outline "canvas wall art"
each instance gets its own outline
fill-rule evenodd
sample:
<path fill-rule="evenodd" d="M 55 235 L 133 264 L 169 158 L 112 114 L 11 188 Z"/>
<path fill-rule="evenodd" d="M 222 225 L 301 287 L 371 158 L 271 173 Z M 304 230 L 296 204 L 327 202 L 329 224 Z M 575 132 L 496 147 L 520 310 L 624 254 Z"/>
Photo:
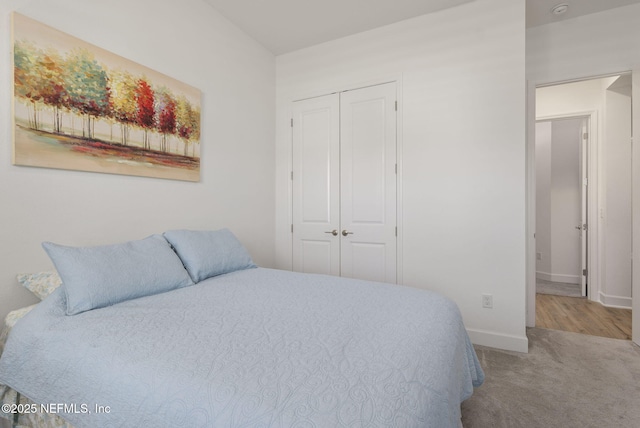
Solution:
<path fill-rule="evenodd" d="M 200 181 L 200 151 L 201 95 L 199 90 L 172 78 L 85 42 L 20 14 L 13 12 L 14 99 L 13 164 L 20 165 L 88 171 L 194 181 Z"/>

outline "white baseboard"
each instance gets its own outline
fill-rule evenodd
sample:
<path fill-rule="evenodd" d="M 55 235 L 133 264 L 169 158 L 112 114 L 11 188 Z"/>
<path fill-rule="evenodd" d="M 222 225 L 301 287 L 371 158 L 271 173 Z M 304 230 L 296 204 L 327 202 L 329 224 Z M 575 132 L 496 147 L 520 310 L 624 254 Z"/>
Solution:
<path fill-rule="evenodd" d="M 556 274 L 544 272 L 536 271 L 536 278 L 539 279 L 553 282 L 557 282 L 575 284 L 580 284 L 580 276 L 574 275 Z"/>
<path fill-rule="evenodd" d="M 600 303 L 607 307 L 623 309 L 632 309 L 632 297 L 613 296 L 600 292 Z"/>
<path fill-rule="evenodd" d="M 471 329 L 467 329 L 467 332 L 473 344 L 485 346 L 504 350 L 524 353 L 528 353 L 528 339 L 525 334 L 524 336 L 508 335 L 490 331 Z"/>

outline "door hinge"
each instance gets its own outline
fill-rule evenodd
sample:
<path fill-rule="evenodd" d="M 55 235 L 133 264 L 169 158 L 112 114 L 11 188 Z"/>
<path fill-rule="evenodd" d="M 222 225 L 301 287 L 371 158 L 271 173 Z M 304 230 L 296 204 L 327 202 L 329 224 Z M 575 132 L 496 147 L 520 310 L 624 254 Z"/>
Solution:
<path fill-rule="evenodd" d="M 586 269 L 583 269 L 582 274 L 583 272 L 583 276 L 588 276 L 588 269 L 584 268 Z"/>
<path fill-rule="evenodd" d="M 293 127 L 293 118 L 291 118 L 290 122 L 290 126 Z"/>
<path fill-rule="evenodd" d="M 589 134 L 585 132 L 584 134 L 583 132 L 583 139 L 587 140 L 589 136 Z"/>
<path fill-rule="evenodd" d="M 292 170 L 290 174 L 290 179 L 293 180 L 294 174 Z"/>
<path fill-rule="evenodd" d="M 395 235 L 397 238 L 398 234 L 398 229 L 396 225 L 395 230 Z"/>
<path fill-rule="evenodd" d="M 293 224 L 291 224 L 291 233 L 293 233 Z"/>
<path fill-rule="evenodd" d="M 395 174 L 399 173 L 398 172 L 398 166 L 396 162 L 395 167 Z"/>
<path fill-rule="evenodd" d="M 398 109 L 398 103 L 396 99 L 395 104 L 395 111 L 399 110 Z"/>

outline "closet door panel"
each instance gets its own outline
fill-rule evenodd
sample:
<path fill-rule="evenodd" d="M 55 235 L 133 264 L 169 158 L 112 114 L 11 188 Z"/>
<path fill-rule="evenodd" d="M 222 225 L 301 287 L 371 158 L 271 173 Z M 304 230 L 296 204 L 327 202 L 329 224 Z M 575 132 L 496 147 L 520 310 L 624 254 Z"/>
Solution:
<path fill-rule="evenodd" d="M 293 204 L 292 220 L 293 228 L 293 270 L 302 272 L 338 275 L 340 271 L 339 222 L 339 197 L 340 193 L 339 170 L 339 95 L 334 94 L 301 101 L 293 103 L 292 182 Z M 336 235 L 332 234 L 335 229 Z"/>
<path fill-rule="evenodd" d="M 384 120 L 385 114 L 385 99 L 379 99 L 367 100 L 352 102 L 345 107 L 350 110 L 345 112 L 344 129 L 349 133 L 344 136 L 345 145 L 342 160 L 344 167 L 345 175 L 344 179 L 350 184 L 343 200 L 344 204 L 350 204 L 351 224 L 385 224 L 385 167 L 386 157 L 385 144 L 386 124 Z"/>
<path fill-rule="evenodd" d="M 340 101 L 341 179 L 341 276 L 396 283 L 396 114 L 395 107 L 396 95 L 395 82 L 341 93 Z"/>

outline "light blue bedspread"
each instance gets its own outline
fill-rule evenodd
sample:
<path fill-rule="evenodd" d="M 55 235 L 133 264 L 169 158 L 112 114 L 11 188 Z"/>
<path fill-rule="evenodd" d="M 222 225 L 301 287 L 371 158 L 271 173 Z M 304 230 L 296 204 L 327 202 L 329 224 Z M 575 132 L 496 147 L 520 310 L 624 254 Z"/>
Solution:
<path fill-rule="evenodd" d="M 441 295 L 408 287 L 258 268 L 241 271 L 205 280 L 196 285 L 66 317 L 64 292 L 57 290 L 17 323 L 10 335 L 0 362 L 0 381 L 39 403 L 54 404 L 54 411 L 72 411 L 61 415 L 76 427 L 410 427 L 459 427 L 460 405 L 485 378 L 455 304 Z"/>

